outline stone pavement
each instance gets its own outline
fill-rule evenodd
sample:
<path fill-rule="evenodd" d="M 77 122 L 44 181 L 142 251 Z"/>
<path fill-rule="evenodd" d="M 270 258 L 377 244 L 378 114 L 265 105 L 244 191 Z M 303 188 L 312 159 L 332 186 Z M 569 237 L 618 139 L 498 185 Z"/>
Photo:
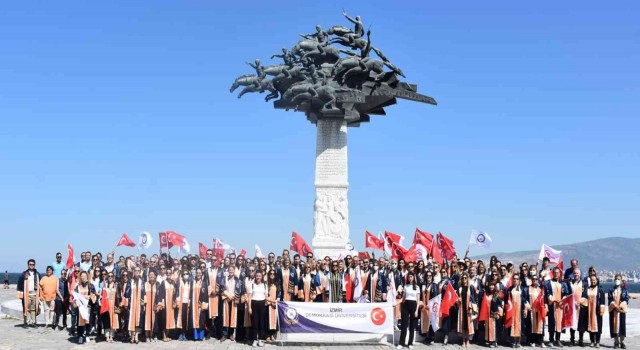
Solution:
<path fill-rule="evenodd" d="M 74 338 L 69 338 L 67 331 L 56 331 L 42 327 L 26 329 L 22 327 L 22 321 L 7 315 L 8 306 L 21 304 L 5 302 L 15 300 L 15 285 L 9 290 L 0 289 L 0 303 L 4 314 L 0 315 L 0 350 L 9 349 L 109 349 L 117 350 L 126 349 L 178 349 L 182 350 L 195 349 L 227 349 L 231 350 L 238 349 L 252 349 L 249 345 L 230 342 L 221 343 L 213 340 L 198 342 L 187 341 L 182 343 L 178 341 L 136 344 L 96 342 L 92 340 L 83 345 L 76 344 Z M 327 343 L 318 345 L 308 344 L 267 344 L 265 348 L 276 349 L 313 349 L 346 350 L 391 349 L 389 345 L 370 344 L 352 345 Z M 630 336 L 626 342 L 628 349 L 640 349 L 640 300 L 632 300 L 630 313 L 628 319 L 628 332 Z M 445 346 L 438 344 L 431 346 L 416 343 L 415 349 L 462 349 L 461 345 L 451 345 Z M 603 334 L 601 343 L 603 348 L 612 348 L 613 342 L 608 336 L 608 327 Z M 486 347 L 473 346 L 469 349 L 486 349 Z M 564 334 L 561 339 L 568 340 L 569 334 Z M 604 322 L 608 326 L 608 320 L 606 315 Z"/>

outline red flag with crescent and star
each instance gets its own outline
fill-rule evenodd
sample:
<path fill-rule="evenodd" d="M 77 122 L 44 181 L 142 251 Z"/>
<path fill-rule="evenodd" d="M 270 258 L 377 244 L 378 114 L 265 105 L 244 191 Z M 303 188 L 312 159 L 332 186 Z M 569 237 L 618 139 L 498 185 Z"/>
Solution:
<path fill-rule="evenodd" d="M 441 254 L 440 248 L 437 242 L 433 242 L 432 246 L 431 247 L 430 254 L 434 261 L 438 262 L 441 266 L 444 262 L 444 260 Z"/>
<path fill-rule="evenodd" d="M 311 253 L 314 251 L 312 249 L 306 242 L 298 233 L 294 232 L 292 232 L 292 236 L 290 246 L 290 250 L 294 251 L 304 256 L 305 256 L 309 253 Z"/>
<path fill-rule="evenodd" d="M 509 328 L 513 325 L 511 323 L 513 319 L 514 314 L 513 305 L 511 298 L 510 297 L 506 305 L 505 314 L 505 322 L 504 324 L 505 328 Z"/>
<path fill-rule="evenodd" d="M 442 254 L 444 258 L 450 261 L 456 256 L 456 252 L 454 246 L 454 241 L 439 232 L 437 236 L 438 242 L 442 250 Z"/>
<path fill-rule="evenodd" d="M 402 245 L 393 241 L 392 240 L 390 245 L 391 249 L 391 254 L 393 259 L 404 259 L 408 251 L 406 248 L 402 247 Z"/>
<path fill-rule="evenodd" d="M 168 240 L 168 236 L 166 232 L 160 232 L 159 235 L 160 248 L 162 249 L 166 248 L 169 249 L 173 247 L 173 246 Z"/>
<path fill-rule="evenodd" d="M 485 321 L 489 320 L 489 305 L 488 300 L 486 295 L 484 295 L 482 299 L 482 301 L 479 312 L 478 318 L 478 322 Z"/>
<path fill-rule="evenodd" d="M 168 240 L 170 246 L 185 247 L 186 237 L 174 231 L 166 231 L 167 237 L 167 242 Z"/>
<path fill-rule="evenodd" d="M 427 249 L 431 249 L 433 243 L 434 237 L 433 235 L 425 231 L 421 231 L 420 229 L 416 227 L 416 230 L 414 236 L 413 244 L 420 244 Z"/>
<path fill-rule="evenodd" d="M 70 270 L 74 265 L 75 264 L 74 259 L 74 250 L 71 244 L 68 244 L 68 255 L 66 263 L 66 266 L 67 270 Z"/>
<path fill-rule="evenodd" d="M 533 303 L 533 306 L 541 316 L 543 320 L 546 316 L 544 292 L 544 291 L 543 287 Z"/>
<path fill-rule="evenodd" d="M 384 241 L 381 239 L 373 235 L 369 232 L 365 230 L 365 247 L 379 250 L 384 251 Z"/>
<path fill-rule="evenodd" d="M 101 298 L 101 302 L 100 313 L 101 315 L 109 311 L 110 302 L 107 291 L 107 288 L 103 288 Z"/>
<path fill-rule="evenodd" d="M 198 248 L 199 256 L 204 259 L 206 259 L 206 253 L 208 249 L 204 244 L 199 242 L 198 244 Z"/>
<path fill-rule="evenodd" d="M 573 322 L 574 316 L 573 314 L 575 309 L 574 297 L 573 293 L 563 298 L 562 302 L 563 310 L 562 325 L 562 329 L 569 328 L 573 326 Z"/>
<path fill-rule="evenodd" d="M 136 245 L 136 243 L 127 236 L 126 233 L 123 233 L 120 239 L 117 244 L 117 247 L 124 245 L 125 246 L 131 247 L 135 247 Z"/>
<path fill-rule="evenodd" d="M 445 317 L 450 315 L 449 314 L 450 309 L 459 299 L 456 293 L 451 284 L 452 283 L 447 283 L 447 287 L 443 299 L 442 299 L 440 311 L 441 311 L 441 315 Z"/>

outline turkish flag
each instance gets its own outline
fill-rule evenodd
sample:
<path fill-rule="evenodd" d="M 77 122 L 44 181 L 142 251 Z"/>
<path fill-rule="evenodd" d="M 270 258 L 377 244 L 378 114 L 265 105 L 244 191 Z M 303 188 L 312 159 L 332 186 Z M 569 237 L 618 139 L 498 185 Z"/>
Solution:
<path fill-rule="evenodd" d="M 437 242 L 433 242 L 433 245 L 432 243 L 430 254 L 434 261 L 438 262 L 441 266 L 444 262 L 444 261 L 442 257 L 439 245 L 438 246 Z"/>
<path fill-rule="evenodd" d="M 110 302 L 108 297 L 107 288 L 103 288 L 102 293 L 101 301 L 100 314 L 103 314 L 109 311 L 109 306 Z"/>
<path fill-rule="evenodd" d="M 447 283 L 447 286 L 444 297 L 443 297 L 441 305 L 441 315 L 445 317 L 450 315 L 449 314 L 450 309 L 459 299 L 456 293 L 451 284 L 452 283 Z"/>
<path fill-rule="evenodd" d="M 290 250 L 294 251 L 300 254 L 305 256 L 309 253 L 311 253 L 314 251 L 312 249 L 301 236 L 297 233 L 296 232 L 292 232 L 292 236 L 290 246 Z"/>
<path fill-rule="evenodd" d="M 573 326 L 573 321 L 574 317 L 573 315 L 575 308 L 574 295 L 572 294 L 563 298 L 562 303 L 563 310 L 562 325 L 562 329 L 569 328 Z"/>
<path fill-rule="evenodd" d="M 443 234 L 439 232 L 437 236 L 438 240 L 438 242 L 442 250 L 442 254 L 444 258 L 450 261 L 456 256 L 456 254 L 454 246 L 454 241 L 443 235 Z"/>
<path fill-rule="evenodd" d="M 416 245 L 414 244 L 408 249 L 407 250 L 403 258 L 405 261 L 406 262 L 414 262 L 418 260 L 418 251 Z"/>
<path fill-rule="evenodd" d="M 173 247 L 173 245 L 168 241 L 168 237 L 166 232 L 160 232 L 159 235 L 160 248 L 162 249 L 165 248 L 169 249 Z"/>
<path fill-rule="evenodd" d="M 478 322 L 485 321 L 489 320 L 489 312 L 490 308 L 489 306 L 488 297 L 484 294 L 482 301 L 479 312 L 478 318 Z"/>
<path fill-rule="evenodd" d="M 131 247 L 135 247 L 136 245 L 136 243 L 127 236 L 126 233 L 123 233 L 120 239 L 117 244 L 117 248 L 118 247 L 123 245 Z"/>
<path fill-rule="evenodd" d="M 206 253 L 208 249 L 207 248 L 203 243 L 198 243 L 198 248 L 199 246 L 198 252 L 199 250 L 199 256 L 204 259 L 206 259 Z"/>
<path fill-rule="evenodd" d="M 514 275 L 512 274 L 505 287 L 508 290 L 510 290 L 513 285 L 514 281 L 513 280 Z"/>
<path fill-rule="evenodd" d="M 406 254 L 407 254 L 408 250 L 398 243 L 391 241 L 390 245 L 391 247 L 392 258 L 397 260 L 400 259 L 404 259 Z"/>
<path fill-rule="evenodd" d="M 170 246 L 184 247 L 185 245 L 185 236 L 179 234 L 174 231 L 168 231 L 166 232 L 167 236 L 167 242 L 168 240 Z"/>
<path fill-rule="evenodd" d="M 353 293 L 350 273 L 346 272 L 344 278 L 345 289 L 346 297 L 346 302 L 350 303 L 353 299 Z"/>
<path fill-rule="evenodd" d="M 244 256 L 242 257 L 246 256 L 246 251 L 245 249 L 241 249 L 241 252 L 240 250 L 239 256 Z"/>
<path fill-rule="evenodd" d="M 67 270 L 70 270 L 74 265 L 75 264 L 74 259 L 74 250 L 71 244 L 68 244 L 68 255 L 66 263 L 66 266 Z"/>
<path fill-rule="evenodd" d="M 509 328 L 512 326 L 512 322 L 514 314 L 513 306 L 511 298 L 510 297 L 506 305 L 505 314 L 505 328 Z"/>
<path fill-rule="evenodd" d="M 393 233 L 389 231 L 385 231 L 385 239 L 390 246 L 391 246 L 391 242 L 394 242 L 400 244 L 401 242 L 404 238 L 403 236 Z"/>
<path fill-rule="evenodd" d="M 534 301 L 533 306 L 541 316 L 542 320 L 546 317 L 545 306 L 544 289 L 541 289 L 540 293 L 538 295 Z"/>
<path fill-rule="evenodd" d="M 370 256 L 368 252 L 359 252 L 358 255 L 359 258 L 362 259 L 370 259 Z"/>
<path fill-rule="evenodd" d="M 384 241 L 381 239 L 373 235 L 369 232 L 365 230 L 365 247 L 379 250 L 384 251 Z"/>
<path fill-rule="evenodd" d="M 413 244 L 420 244 L 424 247 L 430 249 L 431 249 L 433 242 L 434 236 L 426 231 L 422 231 L 418 228 L 417 227 L 415 233 L 414 237 Z"/>

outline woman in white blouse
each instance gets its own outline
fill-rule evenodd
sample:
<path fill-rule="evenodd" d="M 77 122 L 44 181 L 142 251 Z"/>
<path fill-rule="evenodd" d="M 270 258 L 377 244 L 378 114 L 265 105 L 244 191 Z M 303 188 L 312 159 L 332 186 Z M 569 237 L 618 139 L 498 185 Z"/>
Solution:
<path fill-rule="evenodd" d="M 265 301 L 268 293 L 267 287 L 263 280 L 263 273 L 260 269 L 255 272 L 254 280 L 247 286 L 248 298 L 250 301 L 248 311 L 251 317 L 251 334 L 250 338 L 253 347 L 260 346 L 265 346 L 263 341 L 265 325 L 266 305 Z"/>
<path fill-rule="evenodd" d="M 414 272 L 409 272 L 407 275 L 407 281 L 403 288 L 403 297 L 401 305 L 401 331 L 399 344 L 396 348 L 401 349 L 407 347 L 412 350 L 413 348 L 414 335 L 417 323 L 418 303 L 420 296 L 420 289 L 416 282 L 416 278 Z M 408 342 L 405 342 L 405 338 L 409 329 L 409 337 Z"/>

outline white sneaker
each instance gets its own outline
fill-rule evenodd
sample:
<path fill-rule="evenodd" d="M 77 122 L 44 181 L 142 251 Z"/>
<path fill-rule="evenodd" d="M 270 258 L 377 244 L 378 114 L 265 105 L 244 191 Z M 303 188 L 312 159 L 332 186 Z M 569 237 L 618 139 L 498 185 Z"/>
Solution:
<path fill-rule="evenodd" d="M 413 349 L 413 345 L 409 345 L 408 347 L 409 349 Z"/>
<path fill-rule="evenodd" d="M 257 347 L 258 341 L 256 340 L 254 340 L 252 344 L 252 347 Z"/>
<path fill-rule="evenodd" d="M 262 340 L 258 340 L 258 346 L 263 347 L 264 347 L 264 341 Z"/>
<path fill-rule="evenodd" d="M 401 345 L 397 345 L 397 349 L 403 349 L 403 346 Z"/>

